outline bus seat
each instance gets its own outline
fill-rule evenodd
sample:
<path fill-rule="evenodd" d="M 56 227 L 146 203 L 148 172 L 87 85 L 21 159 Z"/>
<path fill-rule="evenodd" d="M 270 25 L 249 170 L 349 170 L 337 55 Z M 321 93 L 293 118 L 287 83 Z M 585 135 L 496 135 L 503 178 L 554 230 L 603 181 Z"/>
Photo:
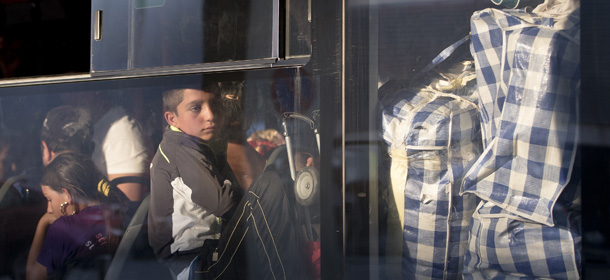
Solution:
<path fill-rule="evenodd" d="M 271 165 L 278 167 L 284 166 L 288 166 L 287 155 L 287 150 L 286 146 L 279 146 L 273 150 L 270 154 L 267 160 L 265 167 L 266 168 Z"/>
<path fill-rule="evenodd" d="M 105 279 L 119 279 L 127 258 L 129 255 L 136 239 L 140 234 L 141 229 L 144 224 L 145 219 L 147 219 L 148 207 L 150 198 L 148 194 L 140 204 L 126 229 L 107 271 Z"/>
<path fill-rule="evenodd" d="M 0 205 L 2 205 L 2 201 L 3 203 L 5 197 L 12 186 L 14 184 L 17 182 L 26 180 L 27 178 L 26 176 L 22 175 L 16 175 L 7 179 L 0 189 Z"/>
<path fill-rule="evenodd" d="M 136 210 L 120 242 L 116 252 L 106 272 L 105 280 L 126 279 L 130 279 L 142 277 L 148 279 L 171 279 L 168 269 L 159 263 L 155 259 L 151 249 L 148 245 L 147 230 L 147 217 L 150 198 L 150 193 L 142 201 Z M 149 251 L 148 256 L 142 257 L 142 250 Z M 140 248 L 144 243 L 146 248 Z"/>

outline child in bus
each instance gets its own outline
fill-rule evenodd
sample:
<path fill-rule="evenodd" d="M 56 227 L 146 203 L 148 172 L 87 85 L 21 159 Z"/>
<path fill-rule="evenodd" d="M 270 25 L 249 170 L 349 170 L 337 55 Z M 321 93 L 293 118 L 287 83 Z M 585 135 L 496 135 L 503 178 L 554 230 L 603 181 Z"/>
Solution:
<path fill-rule="evenodd" d="M 275 275 L 284 279 L 296 279 L 307 278 L 308 273 L 301 249 L 304 241 L 295 210 L 294 194 L 291 190 L 290 172 L 270 168 L 253 182 L 246 193 L 226 178 L 234 178 L 227 163 L 216 157 L 209 145 L 218 135 L 223 124 L 223 117 L 218 110 L 222 108 L 219 97 L 227 85 L 223 83 L 207 83 L 202 89 L 178 89 L 165 92 L 163 98 L 165 110 L 164 116 L 170 127 L 166 132 L 151 165 L 151 199 L 149 209 L 149 241 L 159 260 L 168 266 L 177 279 L 202 278 L 217 278 L 230 279 L 246 277 L 261 279 Z M 305 153 L 300 152 L 296 154 L 298 169 L 315 162 L 311 152 Z M 223 219 L 223 232 L 218 220 Z M 263 257 L 264 252 L 270 253 Z"/>
<path fill-rule="evenodd" d="M 223 117 L 220 111 L 222 107 L 220 95 L 222 83 L 205 81 L 202 89 L 185 88 L 170 90 L 163 93 L 164 116 L 169 126 L 165 133 L 151 164 L 151 191 L 148 221 L 149 242 L 159 260 L 168 266 L 177 279 L 188 279 L 188 268 L 191 262 L 202 250 L 207 240 L 217 240 L 221 231 L 219 219 L 230 219 L 232 211 L 241 198 L 243 192 L 223 176 L 223 166 L 227 166 L 226 162 L 219 162 L 208 143 L 217 137 L 223 125 Z"/>
<path fill-rule="evenodd" d="M 52 162 L 55 157 L 64 153 L 74 152 L 83 154 L 91 157 L 95 145 L 93 141 L 94 130 L 91 115 L 89 110 L 83 107 L 75 107 L 67 105 L 63 105 L 52 109 L 48 112 L 41 128 L 41 152 L 43 165 L 46 166 Z M 121 191 L 116 191 L 117 185 L 111 183 L 112 194 L 118 197 L 116 199 L 122 212 L 123 222 L 122 228 L 125 229 L 138 206 L 139 202 L 133 202 Z M 91 159 L 95 164 L 95 159 Z M 103 173 L 104 178 L 108 179 Z"/>
<path fill-rule="evenodd" d="M 89 157 L 79 153 L 63 153 L 56 156 L 45 169 L 41 181 L 42 192 L 47 199 L 47 213 L 40 219 L 28 257 L 26 272 L 26 279 L 62 279 L 69 274 L 71 268 L 95 268 L 97 260 L 105 255 L 113 256 L 120 238 L 114 234 L 121 225 L 121 217 L 120 212 L 109 206 L 114 202 L 114 196 L 108 193 L 111 187 L 98 171 Z"/>
<path fill-rule="evenodd" d="M 18 234 L 6 234 L 1 237 L 0 260 L 3 267 L 21 274 L 14 278 L 21 278 L 25 277 L 27 255 L 39 221 L 46 211 L 47 203 L 40 186 L 40 178 L 42 174 L 42 166 L 25 164 L 31 159 L 23 157 L 31 142 L 27 139 L 13 138 L 8 154 L 15 160 L 5 163 L 4 167 L 10 167 L 9 171 L 18 170 L 19 174 L 13 171 L 10 185 L 5 189 L 6 193 L 0 204 L 0 225 L 7 225 Z M 55 156 L 69 151 L 89 153 L 92 147 L 91 138 L 92 134 L 89 115 L 86 110 L 67 106 L 60 106 L 49 111 L 41 128 L 39 142 L 31 141 L 35 145 L 39 145 L 41 149 L 42 160 L 43 165 L 48 165 Z M 0 268 L 0 274 L 5 275 L 4 270 Z M 41 158 L 37 158 L 37 164 Z"/>

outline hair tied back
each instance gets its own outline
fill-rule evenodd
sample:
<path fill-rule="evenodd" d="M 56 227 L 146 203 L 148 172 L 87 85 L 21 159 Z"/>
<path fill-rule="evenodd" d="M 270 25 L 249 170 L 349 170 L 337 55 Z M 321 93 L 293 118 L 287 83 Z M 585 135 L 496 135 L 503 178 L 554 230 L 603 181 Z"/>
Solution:
<path fill-rule="evenodd" d="M 97 190 L 102 194 L 107 197 L 108 197 L 109 192 L 110 188 L 110 183 L 105 179 L 103 179 L 99 181 Z"/>

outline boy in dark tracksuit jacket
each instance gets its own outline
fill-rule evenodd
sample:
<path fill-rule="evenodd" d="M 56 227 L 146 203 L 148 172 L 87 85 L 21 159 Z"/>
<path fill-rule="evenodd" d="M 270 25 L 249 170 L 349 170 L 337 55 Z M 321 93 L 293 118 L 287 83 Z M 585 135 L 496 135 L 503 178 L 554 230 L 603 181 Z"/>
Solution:
<path fill-rule="evenodd" d="M 310 261 L 312 252 L 304 249 L 306 239 L 302 231 L 299 216 L 303 215 L 299 208 L 295 206 L 295 195 L 292 189 L 294 183 L 290 176 L 287 153 L 285 147 L 279 147 L 275 153 L 277 157 L 265 167 L 264 172 L 254 180 L 239 204 L 221 237 L 217 248 L 218 256 L 215 260 L 203 253 L 194 265 L 191 280 L 223 279 L 284 279 L 299 280 L 316 279 L 316 272 Z"/>
<path fill-rule="evenodd" d="M 159 260 L 168 266 L 177 279 L 241 279 L 311 279 L 302 250 L 303 238 L 294 205 L 294 193 L 290 189 L 292 182 L 281 175 L 289 175 L 288 171 L 270 167 L 252 183 L 245 194 L 242 189 L 222 176 L 226 173 L 234 181 L 227 162 L 218 160 L 207 143 L 216 137 L 222 125 L 222 116 L 217 112 L 221 106 L 219 98 L 220 87 L 211 85 L 203 90 L 189 89 L 174 90 L 164 93 L 165 118 L 171 128 L 166 132 L 151 165 L 151 189 L 148 222 L 149 242 Z M 304 157 L 299 166 L 312 165 L 312 157 Z M 223 218 L 225 228 L 222 235 L 219 222 Z"/>
<path fill-rule="evenodd" d="M 164 116 L 170 127 L 164 134 L 158 150 L 151 163 L 151 196 L 148 220 L 149 242 L 159 260 L 166 264 L 178 279 L 187 279 L 189 265 L 202 249 L 206 240 L 218 239 L 220 232 L 220 218 L 229 219 L 233 209 L 241 199 L 241 191 L 222 176 L 215 156 L 212 150 L 206 143 L 216 137 L 222 125 L 222 115 L 218 112 L 221 107 L 218 86 L 213 85 L 203 89 L 179 89 L 166 92 L 163 96 L 165 111 Z"/>

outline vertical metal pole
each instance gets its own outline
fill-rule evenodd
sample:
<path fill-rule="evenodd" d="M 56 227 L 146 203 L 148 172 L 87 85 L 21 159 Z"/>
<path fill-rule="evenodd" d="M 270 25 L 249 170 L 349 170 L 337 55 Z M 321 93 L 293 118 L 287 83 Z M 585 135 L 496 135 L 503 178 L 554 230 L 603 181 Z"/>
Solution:
<path fill-rule="evenodd" d="M 292 179 L 295 180 L 296 178 L 296 172 L 293 155 L 292 150 L 292 146 L 291 139 L 288 132 L 287 124 L 285 120 L 284 121 L 283 119 L 282 124 L 284 131 L 284 136 L 286 144 L 290 171 Z"/>

